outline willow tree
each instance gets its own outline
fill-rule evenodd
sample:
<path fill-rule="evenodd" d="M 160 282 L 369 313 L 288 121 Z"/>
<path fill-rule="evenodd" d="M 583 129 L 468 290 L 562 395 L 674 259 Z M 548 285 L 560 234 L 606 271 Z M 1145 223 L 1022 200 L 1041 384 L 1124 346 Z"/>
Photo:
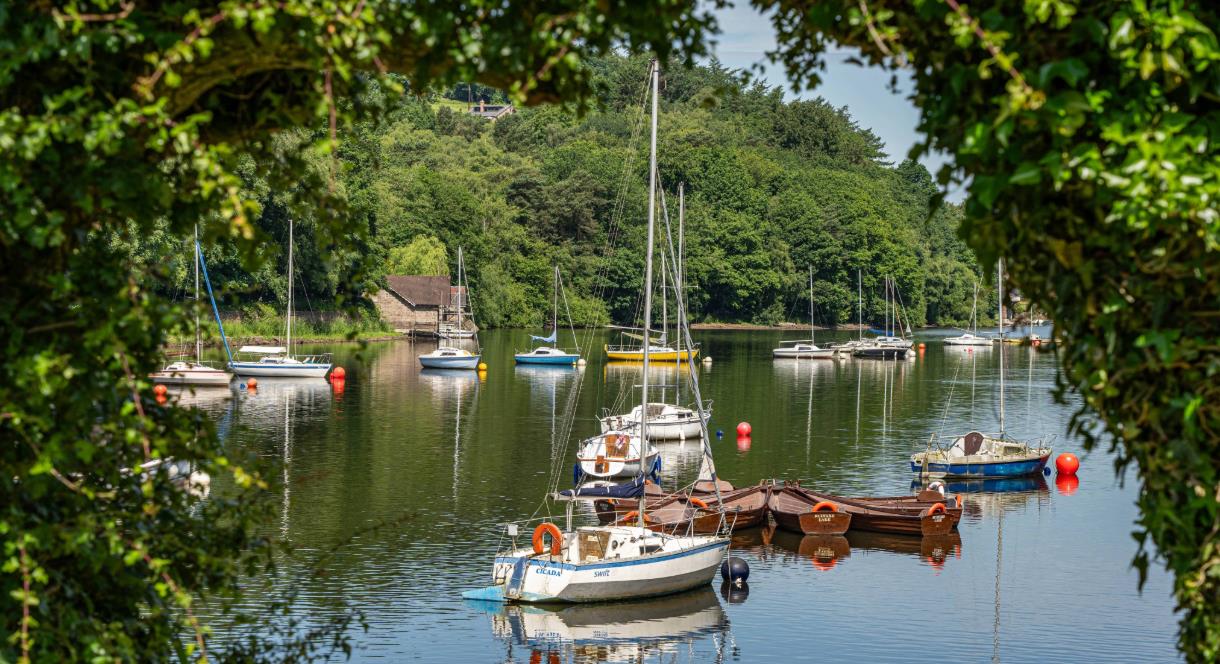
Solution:
<path fill-rule="evenodd" d="M 1220 49 L 1215 31 L 1220 24 L 1220 5 L 1169 0 L 1105 1 L 1003 0 L 971 5 L 955 0 L 845 0 L 822 2 L 754 0 L 756 7 L 771 11 L 780 46 L 774 54 L 794 81 L 813 84 L 831 45 L 854 46 L 868 63 L 911 73 L 925 149 L 948 152 L 953 163 L 940 174 L 942 184 L 955 177 L 969 183 L 962 233 L 986 263 L 1004 257 L 1013 282 L 1055 321 L 1057 334 L 1063 335 L 1061 388 L 1079 392 L 1084 404 L 1071 427 L 1092 446 L 1110 444 L 1119 473 L 1134 463 L 1140 484 L 1137 566 L 1143 576 L 1155 553 L 1175 575 L 1175 595 L 1183 616 L 1178 645 L 1191 661 L 1220 660 L 1220 259 Z M 1104 433 L 1091 426 L 1099 417 Z"/>
<path fill-rule="evenodd" d="M 0 344 L 5 350 L 0 369 L 0 608 L 2 661 L 149 660 L 205 658 L 209 632 L 193 607 L 235 599 L 241 574 L 267 562 L 269 547 L 255 532 L 265 512 L 264 480 L 223 453 L 203 418 L 152 398 L 145 375 L 156 367 L 167 332 L 182 327 L 189 313 L 155 294 L 168 268 L 130 265 L 114 241 L 160 230 L 186 239 L 198 223 L 204 239 L 233 238 L 252 265 L 269 254 L 252 222 L 258 205 L 244 192 L 239 168 L 244 154 L 271 164 L 265 186 L 294 193 L 292 206 L 317 220 L 319 245 L 337 245 L 351 230 L 333 171 L 304 168 L 305 162 L 334 154 L 340 125 L 379 114 L 384 95 L 400 91 L 392 74 L 404 75 L 415 90 L 473 80 L 506 91 L 517 101 L 585 103 L 592 91 L 583 59 L 616 47 L 700 55 L 713 20 L 686 1 L 662 0 L 644 9 L 624 0 L 484 1 L 463 3 L 374 0 L 203 1 L 69 0 L 9 3 L 0 8 L 0 260 Z M 188 461 L 210 474 L 231 476 L 237 488 L 202 503 L 172 485 L 166 467 L 156 460 Z M 316 632 L 291 640 L 241 642 L 228 656 L 308 658 L 321 646 L 346 646 L 342 636 Z M 320 127 L 323 139 L 304 154 L 278 155 L 269 149 L 271 131 L 292 126 Z"/>

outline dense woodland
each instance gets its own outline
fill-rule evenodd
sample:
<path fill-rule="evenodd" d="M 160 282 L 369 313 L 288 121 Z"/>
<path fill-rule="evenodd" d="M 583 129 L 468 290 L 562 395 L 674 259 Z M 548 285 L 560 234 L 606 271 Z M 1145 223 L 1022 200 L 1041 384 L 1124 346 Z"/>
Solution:
<path fill-rule="evenodd" d="M 296 191 L 269 190 L 259 176 L 262 165 L 249 160 L 244 177 L 263 205 L 257 228 L 268 237 L 264 247 L 284 252 L 289 214 L 296 220 L 297 309 L 332 309 L 335 298 L 357 306 L 385 274 L 443 274 L 455 270 L 456 248 L 464 247 L 478 322 L 485 326 L 539 326 L 550 314 L 551 265 L 560 264 L 577 324 L 629 322 L 638 314 L 646 207 L 648 136 L 644 99 L 647 59 L 609 58 L 595 63 L 601 108 L 581 117 L 557 107 L 525 108 L 494 123 L 465 113 L 469 102 L 503 103 L 502 93 L 484 87 L 459 85 L 443 92 L 395 97 L 387 120 L 347 131 L 335 158 L 302 150 L 317 138 L 302 131 L 282 134 L 274 140 L 282 159 L 307 159 L 316 178 L 299 187 L 336 187 L 358 220 L 348 230 L 358 247 L 323 262 L 335 239 L 315 236 L 317 211 L 295 206 Z M 882 277 L 893 276 L 913 324 L 964 324 L 970 316 L 975 282 L 987 282 L 971 253 L 957 237 L 961 208 L 938 202 L 931 174 L 915 161 L 896 165 L 878 138 L 825 100 L 785 101 L 781 89 L 741 82 L 737 74 L 713 61 L 706 66 L 664 68 L 659 129 L 659 169 L 671 220 L 676 233 L 679 182 L 686 190 L 686 275 L 692 320 L 767 323 L 807 320 L 807 269 L 813 265 L 819 324 L 855 322 L 857 268 L 862 268 L 866 318 L 876 323 L 884 318 Z M 249 273 L 237 253 L 222 247 L 207 253 L 213 280 L 224 291 L 225 307 L 270 314 L 283 303 L 285 255 Z M 177 239 L 143 238 L 138 253 L 148 261 L 176 253 Z M 174 292 L 188 288 L 189 253 L 182 251 Z M 985 320 L 995 311 L 990 288 L 981 289 L 980 312 Z"/>

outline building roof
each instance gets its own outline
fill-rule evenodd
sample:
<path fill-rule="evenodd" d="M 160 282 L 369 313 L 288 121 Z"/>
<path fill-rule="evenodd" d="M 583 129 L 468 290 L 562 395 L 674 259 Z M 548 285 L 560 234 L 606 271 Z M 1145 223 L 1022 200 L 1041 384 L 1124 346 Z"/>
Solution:
<path fill-rule="evenodd" d="M 390 275 L 386 277 L 388 289 L 415 306 L 448 306 L 451 300 L 450 278 L 445 276 L 394 275 Z"/>
<path fill-rule="evenodd" d="M 473 115 L 487 119 L 493 120 L 505 115 L 515 113 L 514 109 L 512 105 L 488 105 L 481 103 L 479 106 L 471 108 L 469 112 Z"/>

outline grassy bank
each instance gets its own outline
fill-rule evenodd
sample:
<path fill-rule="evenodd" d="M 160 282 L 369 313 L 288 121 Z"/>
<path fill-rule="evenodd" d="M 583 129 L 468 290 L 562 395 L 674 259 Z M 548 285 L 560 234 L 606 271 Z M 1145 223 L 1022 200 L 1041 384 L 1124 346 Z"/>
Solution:
<path fill-rule="evenodd" d="M 375 340 L 395 338 L 401 336 L 382 320 L 374 315 L 342 315 L 328 314 L 314 319 L 294 318 L 292 332 L 294 342 L 310 343 L 339 342 L 351 340 Z M 285 322 L 282 314 L 267 307 L 259 307 L 232 313 L 221 313 L 225 332 L 232 346 L 247 344 L 282 344 L 285 340 Z M 171 344 L 187 344 L 193 341 L 193 333 L 186 336 L 174 335 L 167 341 Z M 212 324 L 207 345 L 218 345 L 221 339 Z"/>

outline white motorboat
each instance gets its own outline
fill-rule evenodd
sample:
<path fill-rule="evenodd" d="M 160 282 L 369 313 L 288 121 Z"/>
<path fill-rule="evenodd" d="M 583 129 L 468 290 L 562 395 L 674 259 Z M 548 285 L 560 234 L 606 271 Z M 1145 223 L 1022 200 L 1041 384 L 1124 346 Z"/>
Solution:
<path fill-rule="evenodd" d="M 150 378 L 154 383 L 169 385 L 189 385 L 219 387 L 228 386 L 233 376 L 228 372 L 199 362 L 181 361 L 175 361 L 166 366 L 163 370 L 150 374 Z"/>
<path fill-rule="evenodd" d="M 264 346 L 256 345 L 244 346 L 238 351 L 257 358 L 237 360 L 230 359 L 229 368 L 239 376 L 262 377 L 324 378 L 332 367 L 331 354 L 327 353 L 299 357 L 291 353 L 294 298 L 294 222 L 290 216 L 288 234 L 289 244 L 287 270 L 287 303 L 285 315 L 285 346 Z"/>
<path fill-rule="evenodd" d="M 691 408 L 663 403 L 649 403 L 647 409 L 647 425 L 648 437 L 651 441 L 696 439 L 701 436 L 703 427 L 710 418 L 710 408 L 705 408 L 702 422 L 698 412 Z M 613 415 L 605 414 L 599 419 L 603 433 L 619 430 L 639 431 L 642 407 L 637 405 L 626 415 Z"/>
<path fill-rule="evenodd" d="M 464 349 L 447 346 L 441 346 L 427 354 L 422 354 L 418 357 L 421 367 L 439 369 L 477 369 L 481 356 Z"/>

